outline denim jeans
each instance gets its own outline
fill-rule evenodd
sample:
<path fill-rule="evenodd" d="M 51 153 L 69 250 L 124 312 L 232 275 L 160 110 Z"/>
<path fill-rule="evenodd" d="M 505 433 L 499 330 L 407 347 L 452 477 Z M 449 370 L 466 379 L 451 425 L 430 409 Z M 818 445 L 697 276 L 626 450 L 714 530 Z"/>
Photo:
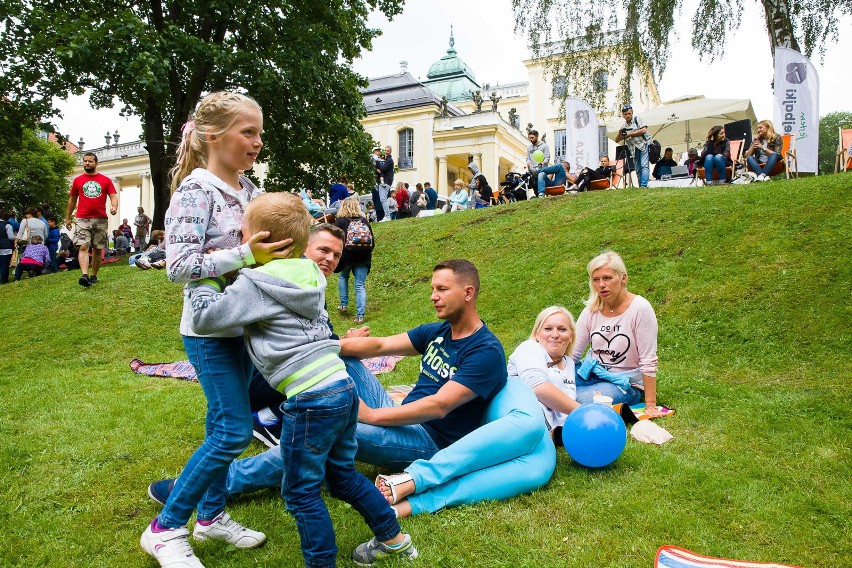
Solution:
<path fill-rule="evenodd" d="M 366 265 L 360 265 L 358 266 L 348 266 L 340 272 L 338 280 L 338 288 L 340 300 L 340 304 L 345 307 L 349 302 L 349 279 L 350 273 L 354 274 L 355 297 L 356 303 L 356 317 L 364 317 L 365 313 L 367 297 L 366 288 L 366 281 L 369 269 Z"/>
<path fill-rule="evenodd" d="M 282 404 L 283 415 L 280 452 L 284 466 L 281 492 L 287 510 L 295 519 L 299 533 L 303 557 L 307 568 L 334 567 L 337 551 L 333 526 L 326 506 L 320 494 L 324 479 L 331 495 L 348 503 L 360 513 L 379 541 L 388 541 L 401 531 L 395 515 L 380 491 L 355 469 L 355 458 L 358 445 L 355 436 L 359 403 L 354 381 L 348 377 L 318 390 L 301 393 L 289 398 Z"/>
<path fill-rule="evenodd" d="M 157 518 L 163 527 L 175 528 L 185 525 L 196 507 L 199 520 L 212 520 L 224 509 L 226 476 L 230 465 L 250 444 L 253 430 L 248 394 L 248 387 L 253 367 L 245 348 L 243 337 L 219 338 L 183 336 L 183 342 L 189 360 L 196 370 L 207 401 L 205 440 L 190 458 L 177 480 L 165 506 Z"/>
<path fill-rule="evenodd" d="M 556 164 L 540 169 L 537 178 L 537 183 L 538 195 L 541 196 L 545 194 L 545 188 L 554 186 L 563 185 L 567 182 L 567 175 L 565 170 L 561 164 Z M 548 178 L 548 174 L 554 174 L 553 182 Z"/>
<path fill-rule="evenodd" d="M 766 165 L 761 166 L 757 159 L 753 156 L 749 156 L 746 160 L 751 171 L 758 175 L 762 174 L 769 175 L 777 164 L 781 157 L 779 153 L 776 152 L 769 155 L 765 164 Z"/>
<path fill-rule="evenodd" d="M 722 181 L 726 181 L 726 169 L 727 163 L 723 155 L 708 155 L 705 158 L 704 162 L 705 172 L 705 181 L 709 182 L 713 180 L 713 170 L 715 166 L 718 173 L 718 180 Z"/>
<path fill-rule="evenodd" d="M 592 399 L 596 392 L 613 398 L 613 404 L 624 403 L 630 405 L 636 404 L 641 401 L 642 391 L 636 387 L 632 386 L 626 391 L 613 383 L 599 378 L 592 375 L 589 379 L 584 379 L 578 375 L 576 379 L 577 396 L 576 401 L 581 404 L 593 403 Z"/>
<path fill-rule="evenodd" d="M 403 469 L 417 459 L 430 459 L 439 449 L 423 427 L 419 425 L 387 427 L 358 423 L 355 434 L 358 445 L 356 456 L 357 461 L 385 467 L 397 471 Z M 231 496 L 273 487 L 280 483 L 284 466 L 280 450 L 274 447 L 258 455 L 235 461 L 230 466 L 227 477 L 227 495 Z M 394 402 L 376 378 L 357 358 L 343 357 L 347 372 L 355 383 L 358 397 L 371 408 L 392 407 Z"/>
<path fill-rule="evenodd" d="M 639 187 L 648 187 L 648 183 L 650 176 L 650 170 L 649 155 L 647 145 L 644 150 L 636 149 L 633 150 L 634 154 L 634 165 L 637 171 L 639 184 Z"/>

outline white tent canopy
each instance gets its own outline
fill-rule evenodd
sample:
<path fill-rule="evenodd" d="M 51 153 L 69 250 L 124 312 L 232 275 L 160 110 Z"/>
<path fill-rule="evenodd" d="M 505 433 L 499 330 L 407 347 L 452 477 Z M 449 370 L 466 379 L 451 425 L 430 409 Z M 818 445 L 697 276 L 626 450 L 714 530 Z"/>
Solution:
<path fill-rule="evenodd" d="M 654 139 L 658 140 L 663 148 L 671 147 L 678 151 L 683 151 L 689 148 L 701 148 L 710 129 L 714 126 L 745 119 L 751 120 L 752 125 L 757 121 L 750 99 L 708 99 L 701 96 L 676 100 L 651 109 L 636 113 L 647 125 L 650 133 Z M 607 122 L 607 136 L 613 140 L 624 122 L 622 118 L 616 117 Z"/>

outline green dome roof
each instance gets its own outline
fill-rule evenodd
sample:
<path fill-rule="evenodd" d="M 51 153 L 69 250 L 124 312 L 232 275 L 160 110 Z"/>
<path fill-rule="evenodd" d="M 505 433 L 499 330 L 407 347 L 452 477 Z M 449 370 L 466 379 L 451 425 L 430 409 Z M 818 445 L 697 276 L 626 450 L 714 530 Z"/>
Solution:
<path fill-rule="evenodd" d="M 450 101 L 470 99 L 470 91 L 480 90 L 473 72 L 467 64 L 459 58 L 454 47 L 454 39 L 451 27 L 451 32 L 447 54 L 430 66 L 427 76 L 427 80 L 423 82 L 434 92 L 440 96 L 444 96 Z"/>

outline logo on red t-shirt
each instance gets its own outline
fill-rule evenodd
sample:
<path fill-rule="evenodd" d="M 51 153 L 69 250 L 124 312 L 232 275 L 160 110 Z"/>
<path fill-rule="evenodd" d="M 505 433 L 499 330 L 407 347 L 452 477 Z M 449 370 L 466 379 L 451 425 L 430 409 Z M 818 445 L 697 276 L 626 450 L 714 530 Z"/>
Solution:
<path fill-rule="evenodd" d="M 82 193 L 87 197 L 92 198 L 96 198 L 102 195 L 102 188 L 101 184 L 96 181 L 88 181 L 83 184 L 82 189 Z"/>

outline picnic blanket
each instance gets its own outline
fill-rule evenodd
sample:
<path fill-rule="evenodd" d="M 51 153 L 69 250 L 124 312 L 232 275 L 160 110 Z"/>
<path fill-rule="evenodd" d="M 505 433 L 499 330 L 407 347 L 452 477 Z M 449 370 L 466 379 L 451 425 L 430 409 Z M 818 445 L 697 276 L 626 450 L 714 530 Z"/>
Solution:
<path fill-rule="evenodd" d="M 639 420 L 645 420 L 651 418 L 648 414 L 645 414 L 645 403 L 640 403 L 630 407 L 633 412 Z M 659 406 L 658 409 L 662 413 L 662 417 L 666 417 L 672 415 L 676 412 L 675 409 L 670 408 L 663 406 Z"/>
<path fill-rule="evenodd" d="M 130 368 L 134 373 L 151 376 L 165 377 L 197 382 L 197 376 L 195 370 L 188 360 L 164 363 L 147 363 L 135 358 L 130 361 Z M 380 356 L 362 360 L 365 366 L 375 375 L 381 374 L 393 370 L 395 366 L 403 356 Z"/>
<path fill-rule="evenodd" d="M 670 545 L 666 545 L 659 548 L 657 552 L 654 568 L 800 568 L 795 566 L 783 564 L 758 562 L 744 561 L 704 556 L 695 553 L 679 547 Z"/>

